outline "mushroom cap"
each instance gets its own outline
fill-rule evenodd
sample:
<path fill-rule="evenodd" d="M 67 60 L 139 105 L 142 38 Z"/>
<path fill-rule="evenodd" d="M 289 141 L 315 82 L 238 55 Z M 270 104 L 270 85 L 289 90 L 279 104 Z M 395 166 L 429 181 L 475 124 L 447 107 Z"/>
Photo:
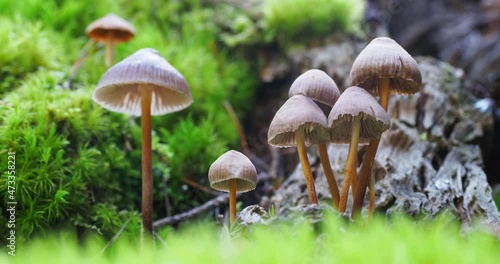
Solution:
<path fill-rule="evenodd" d="M 330 112 L 328 119 L 328 124 L 330 128 L 331 137 L 331 141 L 337 143 L 350 143 L 352 131 L 352 123 L 355 117 L 361 118 L 361 123 L 359 139 L 359 143 L 367 143 L 372 139 L 378 138 L 380 135 L 390 127 L 390 119 L 387 113 L 379 104 L 372 95 L 370 95 L 365 89 L 354 86 L 346 89 L 342 94 Z"/>
<path fill-rule="evenodd" d="M 301 94 L 312 99 L 312 100 L 320 102 L 332 107 L 340 96 L 340 92 L 336 84 L 332 78 L 327 74 L 323 71 L 316 69 L 312 69 L 305 72 L 298 77 L 292 84 L 289 91 L 289 97 L 299 94 Z"/>
<path fill-rule="evenodd" d="M 355 60 L 350 73 L 351 85 L 361 87 L 378 97 L 378 78 L 390 78 L 390 92 L 396 94 L 413 94 L 419 92 L 422 80 L 421 74 L 417 62 L 412 58 L 410 54 L 391 38 L 384 37 L 380 37 L 372 40 L 360 53 Z"/>
<path fill-rule="evenodd" d="M 184 77 L 160 55 L 158 51 L 150 48 L 145 48 L 136 52 L 113 66 L 106 71 L 101 78 L 93 94 L 93 99 L 103 107 L 112 111 L 138 116 L 141 116 L 141 93 L 140 89 L 152 89 L 151 115 L 161 115 L 178 111 L 183 109 L 190 105 L 193 101 L 189 87 Z"/>
<path fill-rule="evenodd" d="M 269 144 L 278 147 L 285 147 L 296 146 L 296 140 L 295 133 L 300 130 L 304 131 L 305 144 L 308 146 L 314 144 L 329 142 L 329 135 L 326 116 L 318 106 L 318 105 L 309 98 L 299 94 L 291 97 L 285 102 L 275 115 L 269 127 L 268 134 L 268 140 Z"/>
<path fill-rule="evenodd" d="M 234 150 L 229 150 L 220 156 L 217 160 L 213 162 L 209 169 L 208 177 L 211 187 L 216 190 L 229 192 L 229 179 L 236 179 L 236 184 L 237 192 L 246 192 L 255 189 L 257 180 L 257 174 L 254 164 L 243 154 Z"/>
<path fill-rule="evenodd" d="M 101 18 L 96 20 L 86 27 L 86 31 L 87 35 L 92 39 L 102 42 L 112 41 L 115 42 L 125 42 L 133 38 L 135 34 L 135 29 L 132 24 L 131 24 L 122 18 L 114 14 L 111 13 Z"/>

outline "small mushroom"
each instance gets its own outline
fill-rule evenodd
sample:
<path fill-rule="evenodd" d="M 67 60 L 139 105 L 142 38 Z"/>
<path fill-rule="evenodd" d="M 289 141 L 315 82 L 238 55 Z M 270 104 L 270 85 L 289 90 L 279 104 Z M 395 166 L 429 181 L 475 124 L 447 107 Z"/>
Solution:
<path fill-rule="evenodd" d="M 369 190 L 370 195 L 368 216 L 370 220 L 373 216 L 375 207 L 375 181 L 383 178 L 387 175 L 387 171 L 383 165 L 378 161 L 374 160 L 372 168 L 372 170 L 369 182 Z"/>
<path fill-rule="evenodd" d="M 257 173 L 255 168 L 251 161 L 243 154 L 234 150 L 230 150 L 220 156 L 217 160 L 213 162 L 209 169 L 208 177 L 211 187 L 216 190 L 221 191 L 229 192 L 230 198 L 229 202 L 230 214 L 230 223 L 233 224 L 236 219 L 236 193 L 246 192 L 255 189 L 257 180 Z"/>
<path fill-rule="evenodd" d="M 135 34 L 135 28 L 128 22 L 122 18 L 114 14 L 111 13 L 93 22 L 86 27 L 86 32 L 90 39 L 100 42 L 104 43 L 106 47 L 105 63 L 108 67 L 112 64 L 113 58 L 113 47 L 115 43 L 126 42 L 133 38 Z"/>
<path fill-rule="evenodd" d="M 356 172 L 357 168 L 356 161 L 358 142 L 368 143 L 371 139 L 380 137 L 381 133 L 388 129 L 390 125 L 390 120 L 387 113 L 367 91 L 359 87 L 354 86 L 346 89 L 333 107 L 328 118 L 332 142 L 343 143 L 349 142 L 350 144 L 345 170 L 345 175 L 343 183 L 339 206 L 339 212 L 345 212 L 347 200 L 352 174 Z M 353 190 L 355 189 L 355 185 L 353 185 Z"/>
<path fill-rule="evenodd" d="M 189 106 L 192 102 L 192 96 L 187 82 L 183 76 L 161 56 L 159 52 L 149 47 L 138 51 L 108 69 L 101 78 L 93 94 L 93 100 L 105 108 L 112 111 L 141 117 L 142 135 L 142 172 L 143 176 L 142 189 L 142 207 L 143 227 L 152 235 L 152 212 L 153 192 L 151 136 L 151 116 L 165 114 L 179 111 Z"/>
<path fill-rule="evenodd" d="M 418 64 L 403 48 L 392 39 L 385 37 L 380 37 L 372 40 L 360 53 L 355 60 L 350 73 L 351 85 L 362 87 L 374 95 L 380 97 L 380 104 L 387 112 L 390 93 L 397 94 L 413 94 L 418 92 L 421 85 L 422 79 Z M 353 216 L 361 210 L 372 164 L 375 157 L 380 139 L 373 139 L 367 148 L 356 189 L 352 214 Z"/>
<path fill-rule="evenodd" d="M 298 150 L 300 160 L 302 165 L 310 199 L 311 204 L 318 204 L 314 185 L 314 181 L 307 155 L 306 146 L 314 144 L 329 142 L 329 135 L 326 117 L 318 106 L 310 99 L 302 95 L 295 95 L 288 99 L 282 106 L 275 115 L 269 127 L 268 134 L 268 141 L 270 145 L 277 147 L 287 147 L 296 146 Z"/>
<path fill-rule="evenodd" d="M 340 96 L 340 92 L 334 80 L 323 71 L 316 69 L 311 69 L 300 75 L 292 84 L 289 91 L 289 97 L 296 95 L 301 94 L 315 101 L 328 106 L 328 113 L 339 97 Z M 333 202 L 334 207 L 338 208 L 340 196 L 338 188 L 333 171 L 331 167 L 330 161 L 327 150 L 326 142 L 324 143 L 318 143 L 318 149 L 320 158 L 324 173 L 328 183 Z"/>

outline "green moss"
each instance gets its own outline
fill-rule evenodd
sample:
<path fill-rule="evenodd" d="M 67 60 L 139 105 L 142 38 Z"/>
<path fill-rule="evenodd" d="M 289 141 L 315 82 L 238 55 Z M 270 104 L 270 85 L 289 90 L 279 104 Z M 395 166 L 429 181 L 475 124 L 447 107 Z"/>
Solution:
<path fill-rule="evenodd" d="M 321 0 L 312 2 L 307 0 L 265 0 L 264 17 L 265 27 L 267 34 L 271 37 L 276 36 L 281 42 L 292 43 L 300 43 L 315 38 L 322 37 L 336 31 L 344 32 L 353 31 L 357 29 L 362 16 L 363 1 L 337 0 Z"/>

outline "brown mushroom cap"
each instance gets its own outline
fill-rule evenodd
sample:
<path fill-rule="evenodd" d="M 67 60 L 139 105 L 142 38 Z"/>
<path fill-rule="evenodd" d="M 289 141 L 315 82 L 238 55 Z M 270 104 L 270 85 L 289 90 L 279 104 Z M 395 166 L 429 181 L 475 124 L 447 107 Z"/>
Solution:
<path fill-rule="evenodd" d="M 380 37 L 372 40 L 360 53 L 355 60 L 350 73 L 351 85 L 362 87 L 374 95 L 378 96 L 378 78 L 390 78 L 390 87 L 391 93 L 398 94 L 412 94 L 417 93 L 420 89 L 422 79 L 418 64 L 400 45 L 390 38 L 384 37 Z"/>
<path fill-rule="evenodd" d="M 128 22 L 122 18 L 114 14 L 111 13 L 93 22 L 87 26 L 86 31 L 87 35 L 92 39 L 102 42 L 106 42 L 110 41 L 117 42 L 125 42 L 133 38 L 135 34 L 135 28 Z"/>
<path fill-rule="evenodd" d="M 299 94 L 288 99 L 278 111 L 275 115 L 269 127 L 268 134 L 268 140 L 269 144 L 278 147 L 285 147 L 296 146 L 296 140 L 295 133 L 299 130 L 303 130 L 306 146 L 314 144 L 324 143 L 329 141 L 329 134 L 327 126 L 327 120 L 325 115 L 319 107 L 309 98 Z"/>
<path fill-rule="evenodd" d="M 246 192 L 255 189 L 257 180 L 257 173 L 253 164 L 246 156 L 239 152 L 234 150 L 230 150 L 220 156 L 217 160 L 213 162 L 209 169 L 208 176 L 211 187 L 216 190 L 229 192 L 229 180 L 234 179 L 236 180 L 236 192 Z"/>
<path fill-rule="evenodd" d="M 390 127 L 390 119 L 387 113 L 380 105 L 373 96 L 368 93 L 365 89 L 354 86 L 346 89 L 342 94 L 330 112 L 328 119 L 328 124 L 330 128 L 331 138 L 332 142 L 341 143 L 351 143 L 352 123 L 355 117 L 361 117 L 361 122 L 359 141 L 361 143 L 367 143 L 372 139 L 377 138 Z"/>
<path fill-rule="evenodd" d="M 141 115 L 141 90 L 147 87 L 152 88 L 151 115 L 160 115 L 178 111 L 185 108 L 191 104 L 193 99 L 187 82 L 183 76 L 160 55 L 158 51 L 150 48 L 146 48 L 138 51 L 108 69 L 101 78 L 93 94 L 93 99 L 103 107 L 112 111 L 138 116 Z"/>
<path fill-rule="evenodd" d="M 316 69 L 312 69 L 305 72 L 296 79 L 292 84 L 289 91 L 289 97 L 299 94 L 301 94 L 312 99 L 312 100 L 320 102 L 332 107 L 340 96 L 340 92 L 336 84 L 332 78 L 327 74 L 323 71 Z"/>

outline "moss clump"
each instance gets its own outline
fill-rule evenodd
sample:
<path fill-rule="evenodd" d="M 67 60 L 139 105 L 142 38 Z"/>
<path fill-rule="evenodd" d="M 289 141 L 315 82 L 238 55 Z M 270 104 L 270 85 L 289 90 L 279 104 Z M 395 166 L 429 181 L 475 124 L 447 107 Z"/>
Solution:
<path fill-rule="evenodd" d="M 321 0 L 312 2 L 307 0 L 266 0 L 264 10 L 264 21 L 266 31 L 272 36 L 276 36 L 279 40 L 289 43 L 300 43 L 313 38 L 323 37 L 336 31 L 347 32 L 352 31 L 356 31 L 362 16 L 363 1 L 337 0 Z"/>

